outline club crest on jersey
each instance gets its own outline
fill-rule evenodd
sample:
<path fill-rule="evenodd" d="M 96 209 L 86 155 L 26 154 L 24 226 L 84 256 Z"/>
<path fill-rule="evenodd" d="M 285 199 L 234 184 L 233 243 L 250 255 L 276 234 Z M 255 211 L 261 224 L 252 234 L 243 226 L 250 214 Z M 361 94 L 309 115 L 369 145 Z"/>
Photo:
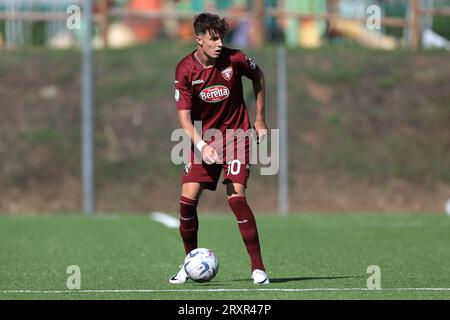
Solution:
<path fill-rule="evenodd" d="M 224 100 L 228 98 L 230 94 L 230 90 L 225 86 L 221 85 L 212 85 L 202 90 L 199 95 L 200 99 L 208 103 L 216 103 Z"/>
<path fill-rule="evenodd" d="M 186 165 L 184 169 L 184 174 L 187 176 L 190 172 L 192 167 L 192 163 L 190 163 Z"/>
<path fill-rule="evenodd" d="M 230 81 L 232 77 L 233 73 L 233 70 L 231 66 L 225 69 L 221 72 L 222 76 L 225 80 Z"/>

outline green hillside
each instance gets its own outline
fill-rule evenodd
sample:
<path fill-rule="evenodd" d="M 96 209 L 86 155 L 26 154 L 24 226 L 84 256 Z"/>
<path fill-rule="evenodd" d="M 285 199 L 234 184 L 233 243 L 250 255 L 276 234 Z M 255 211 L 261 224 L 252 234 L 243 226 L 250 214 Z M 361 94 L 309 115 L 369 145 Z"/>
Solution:
<path fill-rule="evenodd" d="M 441 51 L 402 51 L 386 52 L 344 47 L 327 47 L 317 50 L 288 49 L 289 160 L 290 204 L 293 211 L 322 211 L 439 212 L 450 193 L 450 74 L 449 53 Z M 101 211 L 120 211 L 143 212 L 154 210 L 176 211 L 181 169 L 170 162 L 170 149 L 175 143 L 170 141 L 171 131 L 178 127 L 173 97 L 173 80 L 175 64 L 194 47 L 181 44 L 156 43 L 124 50 L 108 50 L 95 52 L 96 164 L 97 209 Z M 78 50 L 62 51 L 34 49 L 23 51 L 0 51 L 1 102 L 0 133 L 0 184 L 3 188 L 0 198 L 0 212 L 33 211 L 77 211 L 80 207 L 80 106 L 80 78 L 81 54 Z M 267 80 L 267 117 L 270 128 L 277 128 L 276 103 L 276 48 L 268 46 L 261 51 L 247 51 L 264 70 Z M 259 170 L 254 168 L 248 193 L 257 211 L 273 211 L 277 209 L 277 176 L 259 176 Z M 204 210 L 223 211 L 227 209 L 223 188 L 215 194 L 208 194 L 201 206 Z M 246 93 L 252 115 L 253 111 L 251 85 L 247 80 Z"/>

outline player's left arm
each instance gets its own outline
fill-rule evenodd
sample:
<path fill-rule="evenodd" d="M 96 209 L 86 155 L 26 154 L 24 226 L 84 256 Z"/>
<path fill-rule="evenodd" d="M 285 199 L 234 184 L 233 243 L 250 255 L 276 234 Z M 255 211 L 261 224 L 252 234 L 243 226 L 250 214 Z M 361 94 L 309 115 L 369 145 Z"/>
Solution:
<path fill-rule="evenodd" d="M 253 88 L 254 93 L 256 101 L 256 115 L 254 125 L 255 129 L 257 132 L 260 142 L 263 140 L 267 133 L 267 126 L 265 120 L 265 80 L 263 71 L 257 66 L 257 76 L 252 80 Z"/>
<path fill-rule="evenodd" d="M 245 76 L 252 81 L 254 93 L 256 101 L 256 116 L 254 124 L 254 127 L 257 132 L 257 135 L 260 142 L 263 140 L 267 133 L 267 126 L 265 120 L 265 79 L 263 71 L 261 69 L 254 61 L 241 51 L 236 51 L 234 58 L 238 63 L 238 67 L 241 74 Z"/>

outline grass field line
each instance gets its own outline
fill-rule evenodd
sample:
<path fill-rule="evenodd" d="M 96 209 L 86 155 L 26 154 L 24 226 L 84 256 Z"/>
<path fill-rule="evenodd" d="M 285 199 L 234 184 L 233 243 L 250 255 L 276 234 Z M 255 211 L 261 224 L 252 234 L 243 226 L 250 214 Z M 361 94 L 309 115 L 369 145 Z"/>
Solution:
<path fill-rule="evenodd" d="M 179 227 L 179 220 L 165 213 L 159 212 L 154 212 L 150 214 L 152 220 L 161 223 L 166 227 L 174 229 Z"/>
<path fill-rule="evenodd" d="M 344 291 L 366 291 L 375 292 L 398 291 L 432 291 L 436 292 L 443 291 L 450 291 L 450 288 L 383 288 L 379 289 L 357 288 L 253 288 L 255 289 L 247 288 L 236 289 L 228 288 L 215 288 L 213 289 L 116 289 L 94 290 L 18 290 L 0 290 L 0 294 L 30 293 L 49 294 L 85 293 L 156 293 L 179 292 L 197 292 L 201 293 L 208 292 L 256 292 L 260 291 L 273 292 L 314 292 L 333 291 L 337 292 Z"/>

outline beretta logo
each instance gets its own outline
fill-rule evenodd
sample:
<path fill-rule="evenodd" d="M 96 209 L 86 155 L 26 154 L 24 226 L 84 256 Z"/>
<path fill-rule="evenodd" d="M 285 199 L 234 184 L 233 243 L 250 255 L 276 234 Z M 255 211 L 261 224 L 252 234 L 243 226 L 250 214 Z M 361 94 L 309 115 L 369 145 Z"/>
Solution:
<path fill-rule="evenodd" d="M 221 85 L 214 85 L 208 87 L 204 89 L 200 92 L 199 97 L 204 101 L 208 103 L 216 103 L 224 100 L 228 97 L 230 93 L 229 89 L 225 86 Z"/>

